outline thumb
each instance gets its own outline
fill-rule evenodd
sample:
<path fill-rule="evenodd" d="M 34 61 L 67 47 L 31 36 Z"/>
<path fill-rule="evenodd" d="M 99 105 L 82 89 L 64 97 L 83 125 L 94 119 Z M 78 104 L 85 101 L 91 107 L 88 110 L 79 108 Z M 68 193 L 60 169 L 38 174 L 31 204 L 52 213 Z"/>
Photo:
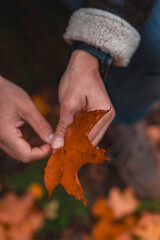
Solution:
<path fill-rule="evenodd" d="M 54 136 L 52 144 L 52 149 L 56 149 L 63 146 L 64 144 L 64 137 L 67 127 L 72 123 L 74 114 L 75 114 L 75 110 L 70 108 L 68 107 L 70 106 L 64 107 L 66 106 L 62 106 L 60 112 L 60 116 L 59 120 Z"/>
<path fill-rule="evenodd" d="M 23 110 L 22 116 L 21 116 L 35 131 L 41 139 L 42 140 L 47 143 L 51 144 L 51 143 L 53 139 L 54 133 L 53 135 L 53 130 L 49 123 L 46 120 L 40 113 L 32 101 L 27 107 L 27 109 Z"/>

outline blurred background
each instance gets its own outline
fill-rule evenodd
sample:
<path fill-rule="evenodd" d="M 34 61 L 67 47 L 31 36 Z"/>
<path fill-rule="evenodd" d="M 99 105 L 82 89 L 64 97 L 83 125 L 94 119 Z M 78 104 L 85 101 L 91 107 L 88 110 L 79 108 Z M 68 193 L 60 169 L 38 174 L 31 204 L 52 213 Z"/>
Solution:
<path fill-rule="evenodd" d="M 88 202 L 87 208 L 82 203 L 67 195 L 61 187 L 57 187 L 51 199 L 48 201 L 48 195 L 45 189 L 43 180 L 44 170 L 47 159 L 25 165 L 14 160 L 1 151 L 0 154 L 0 240 L 71 240 L 77 240 L 134 239 L 150 239 L 145 237 L 149 234 L 141 230 L 141 223 L 147 221 L 147 232 L 152 228 L 152 235 L 158 225 L 160 229 L 160 200 L 156 199 L 152 200 L 142 200 L 137 198 L 132 190 L 127 188 L 119 176 L 114 166 L 105 163 L 101 165 L 88 165 L 83 167 L 79 172 L 80 180 L 85 191 Z M 70 1 L 68 7 L 65 2 L 56 0 L 52 1 L 46 0 L 33 1 L 29 0 L 7 0 L 1 2 L 0 13 L 0 74 L 24 88 L 31 96 L 41 113 L 45 116 L 55 129 L 59 116 L 58 93 L 58 84 L 67 64 L 69 57 L 69 47 L 64 41 L 62 37 L 73 9 L 77 7 L 76 1 Z M 146 120 L 146 128 L 159 160 L 160 142 L 160 108 L 159 103 Z M 28 126 L 24 126 L 23 131 L 24 138 L 29 141 L 35 134 Z M 105 136 L 100 145 L 106 149 L 109 156 L 112 156 L 111 148 Z M 154 222 L 155 218 L 158 219 L 155 226 Z M 160 238 L 160 232 L 156 235 Z"/>

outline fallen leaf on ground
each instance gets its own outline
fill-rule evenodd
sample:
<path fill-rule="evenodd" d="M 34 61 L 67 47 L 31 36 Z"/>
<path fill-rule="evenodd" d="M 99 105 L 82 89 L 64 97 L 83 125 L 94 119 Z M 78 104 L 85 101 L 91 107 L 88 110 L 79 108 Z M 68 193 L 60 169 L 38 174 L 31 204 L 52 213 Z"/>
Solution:
<path fill-rule="evenodd" d="M 91 211 L 92 215 L 97 218 L 105 218 L 109 221 L 112 221 L 114 218 L 113 212 L 111 210 L 108 206 L 107 201 L 107 199 L 105 198 L 100 198 L 98 199 L 97 199 L 93 205 L 92 204 Z"/>
<path fill-rule="evenodd" d="M 107 239 L 111 240 L 115 240 L 118 236 L 124 232 L 124 227 L 120 223 L 116 223 L 110 222 L 106 219 L 102 219 L 94 225 L 92 230 L 91 235 L 93 239 L 94 240 L 107 240 Z"/>
<path fill-rule="evenodd" d="M 88 138 L 88 135 L 93 128 L 100 119 L 109 111 L 99 110 L 88 112 L 84 108 L 75 115 L 73 123 L 69 125 L 66 131 L 65 138 L 65 142 L 64 147 L 59 148 L 56 153 L 49 158 L 47 165 L 45 169 L 45 174 L 44 178 L 45 184 L 50 196 L 57 185 L 61 184 L 64 188 L 68 194 L 74 195 L 78 200 L 82 200 L 85 205 L 87 204 L 87 200 L 83 197 L 83 189 L 79 181 L 77 171 L 84 165 L 88 163 L 95 163 L 99 164 L 105 161 L 110 159 L 105 156 L 105 150 L 101 148 L 95 148 L 93 144 L 92 145 Z"/>
<path fill-rule="evenodd" d="M 7 231 L 7 235 L 8 239 L 13 240 L 33 240 L 33 233 L 32 228 L 29 222 L 28 221 L 24 221 L 20 224 L 18 224 L 12 227 Z"/>
<path fill-rule="evenodd" d="M 29 209 L 33 206 L 34 200 L 33 196 L 31 194 L 27 193 L 21 197 L 18 196 L 14 193 L 7 193 L 0 201 L 0 221 L 4 223 L 5 224 L 16 224 L 20 222 L 27 216 Z"/>
<path fill-rule="evenodd" d="M 124 240 L 132 240 L 131 235 L 129 231 L 133 229 L 135 226 L 137 222 L 137 217 L 133 215 L 126 216 L 123 218 L 119 220 L 117 220 L 112 210 L 109 208 L 108 203 L 108 199 L 106 198 L 99 198 L 93 205 L 91 208 L 91 212 L 94 217 L 98 218 L 98 222 L 94 224 L 92 229 L 91 236 L 93 240 L 104 240 L 108 239 L 113 240 L 121 240 L 124 236 Z"/>
<path fill-rule="evenodd" d="M 147 213 L 147 212 L 143 214 L 137 225 L 133 231 L 134 235 L 142 240 L 159 240 L 160 238 L 160 214 L 152 213 Z"/>
<path fill-rule="evenodd" d="M 126 231 L 127 230 L 131 229 L 137 224 L 138 220 L 138 219 L 136 215 L 132 215 L 132 214 L 128 216 L 126 216 L 122 219 L 122 223 Z"/>
<path fill-rule="evenodd" d="M 122 233 L 120 236 L 117 236 L 119 237 L 114 240 L 133 240 L 132 235 L 131 237 L 131 233 L 127 232 Z"/>
<path fill-rule="evenodd" d="M 45 215 L 42 211 L 38 210 L 35 204 L 35 198 L 31 191 L 28 191 L 27 193 L 21 196 L 19 196 L 14 193 L 8 193 L 4 196 L 1 197 L 0 202 L 0 240 L 33 240 L 34 238 L 34 234 L 42 228 L 45 220 Z"/>
<path fill-rule="evenodd" d="M 121 218 L 134 212 L 137 207 L 139 202 L 138 201 L 134 194 L 133 190 L 129 188 L 124 190 L 122 193 L 118 188 L 112 188 L 110 192 L 109 193 L 108 204 L 109 208 L 113 211 L 114 217 L 118 219 L 119 218 Z"/>

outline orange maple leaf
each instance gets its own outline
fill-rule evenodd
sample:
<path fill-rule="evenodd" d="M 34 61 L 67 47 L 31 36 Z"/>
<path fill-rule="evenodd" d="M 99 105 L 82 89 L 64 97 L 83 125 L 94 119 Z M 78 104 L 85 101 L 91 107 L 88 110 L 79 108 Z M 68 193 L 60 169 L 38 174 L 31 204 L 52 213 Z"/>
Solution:
<path fill-rule="evenodd" d="M 159 240 L 160 238 L 160 214 L 147 212 L 144 212 L 141 217 L 137 225 L 133 231 L 133 233 L 134 235 L 142 240 Z"/>
<path fill-rule="evenodd" d="M 89 141 L 88 136 L 91 131 L 96 124 L 108 111 L 102 110 L 98 110 L 87 112 L 85 107 L 84 109 L 79 111 L 74 117 L 73 123 L 69 125 L 66 131 L 65 136 L 65 142 L 64 146 L 58 149 L 56 153 L 49 158 L 45 171 L 44 181 L 50 197 L 55 187 L 60 184 L 63 186 L 67 193 L 75 196 L 77 200 L 82 200 L 85 205 L 87 204 L 87 200 L 83 197 L 83 189 L 79 181 L 77 173 L 80 168 L 85 164 L 90 163 L 95 163 L 99 164 L 105 161 L 110 159 L 105 156 L 105 150 L 101 148 L 97 148 Z"/>
<path fill-rule="evenodd" d="M 118 219 L 133 213 L 137 207 L 139 203 L 138 199 L 135 196 L 133 189 L 129 188 L 125 189 L 123 192 L 119 189 L 115 187 L 110 190 L 109 195 L 107 202 L 109 207 L 112 211 L 114 213 L 114 217 Z"/>

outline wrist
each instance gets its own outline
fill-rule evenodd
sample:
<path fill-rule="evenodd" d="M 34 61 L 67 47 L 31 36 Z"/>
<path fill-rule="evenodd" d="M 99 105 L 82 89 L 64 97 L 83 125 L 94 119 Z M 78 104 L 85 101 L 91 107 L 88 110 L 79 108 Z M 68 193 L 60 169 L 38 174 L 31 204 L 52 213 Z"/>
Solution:
<path fill-rule="evenodd" d="M 69 66 L 72 66 L 72 68 L 81 68 L 83 71 L 92 72 L 94 71 L 99 72 L 99 61 L 96 57 L 89 53 L 83 50 L 74 50 L 72 54 L 70 59 Z"/>

